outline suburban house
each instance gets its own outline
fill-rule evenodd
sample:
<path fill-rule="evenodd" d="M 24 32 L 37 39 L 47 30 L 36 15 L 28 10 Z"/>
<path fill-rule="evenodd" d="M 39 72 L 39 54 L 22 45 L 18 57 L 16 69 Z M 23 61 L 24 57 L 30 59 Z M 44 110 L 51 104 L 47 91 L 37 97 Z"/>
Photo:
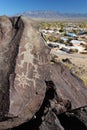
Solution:
<path fill-rule="evenodd" d="M 71 24 L 67 26 L 66 24 L 66 27 L 63 29 L 66 30 L 62 32 L 58 31 L 62 28 L 58 27 L 60 28 L 46 29 L 41 30 L 41 31 L 46 38 L 47 38 L 46 41 L 47 44 L 51 49 L 56 51 L 66 53 L 64 52 L 70 53 L 74 53 L 79 52 L 77 53 L 87 54 L 87 50 L 85 49 L 87 45 L 87 29 L 85 30 L 76 25 Z"/>
<path fill-rule="evenodd" d="M 74 33 L 66 33 L 67 36 L 72 37 L 76 37 L 78 36 Z"/>
<path fill-rule="evenodd" d="M 74 45 L 72 46 L 80 46 L 82 44 L 87 44 L 83 41 L 77 40 L 71 40 L 70 43 Z"/>
<path fill-rule="evenodd" d="M 60 40 L 62 40 L 64 43 L 68 41 L 68 38 L 64 37 L 61 37 Z"/>

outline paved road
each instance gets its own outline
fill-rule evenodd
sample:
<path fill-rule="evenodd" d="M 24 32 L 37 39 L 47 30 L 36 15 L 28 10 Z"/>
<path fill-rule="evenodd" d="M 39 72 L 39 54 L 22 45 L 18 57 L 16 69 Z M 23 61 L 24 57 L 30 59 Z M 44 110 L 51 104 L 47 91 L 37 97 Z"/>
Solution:
<path fill-rule="evenodd" d="M 51 50 L 51 54 L 53 54 L 57 56 L 64 56 L 65 58 L 65 56 L 70 58 L 83 59 L 87 59 L 87 54 L 79 54 L 77 53 L 73 54 L 69 54 L 60 50 L 56 51 L 55 50 Z"/>

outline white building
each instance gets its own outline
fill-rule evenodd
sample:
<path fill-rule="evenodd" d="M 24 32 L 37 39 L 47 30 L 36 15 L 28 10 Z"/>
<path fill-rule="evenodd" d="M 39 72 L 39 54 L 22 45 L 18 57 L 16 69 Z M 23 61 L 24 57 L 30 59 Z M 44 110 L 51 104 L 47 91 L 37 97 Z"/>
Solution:
<path fill-rule="evenodd" d="M 73 44 L 73 46 L 78 46 L 82 44 L 87 44 L 83 41 L 77 40 L 72 40 L 69 42 Z"/>

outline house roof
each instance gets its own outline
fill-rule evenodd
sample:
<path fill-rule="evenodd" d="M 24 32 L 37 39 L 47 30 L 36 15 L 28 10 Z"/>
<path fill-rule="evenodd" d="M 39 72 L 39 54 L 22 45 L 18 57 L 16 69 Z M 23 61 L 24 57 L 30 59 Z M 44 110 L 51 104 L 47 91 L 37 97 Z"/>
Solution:
<path fill-rule="evenodd" d="M 61 37 L 61 40 L 66 41 L 69 39 L 65 37 Z"/>
<path fill-rule="evenodd" d="M 73 44 L 77 44 L 86 43 L 84 41 L 76 40 L 72 40 L 69 42 Z"/>
<path fill-rule="evenodd" d="M 74 33 L 67 33 L 68 36 L 74 37 L 78 36 Z"/>

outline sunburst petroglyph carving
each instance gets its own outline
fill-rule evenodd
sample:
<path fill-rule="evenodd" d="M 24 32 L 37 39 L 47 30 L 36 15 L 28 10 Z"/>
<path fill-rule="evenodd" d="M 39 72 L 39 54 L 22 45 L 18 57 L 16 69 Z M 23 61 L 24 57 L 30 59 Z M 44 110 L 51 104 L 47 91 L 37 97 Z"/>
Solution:
<path fill-rule="evenodd" d="M 21 75 L 17 74 L 17 78 L 16 79 L 18 82 L 18 86 L 24 88 L 25 88 L 25 86 L 29 85 L 28 82 L 29 81 L 30 81 L 28 77 L 27 78 L 27 74 L 26 76 L 22 71 L 22 74 Z"/>

